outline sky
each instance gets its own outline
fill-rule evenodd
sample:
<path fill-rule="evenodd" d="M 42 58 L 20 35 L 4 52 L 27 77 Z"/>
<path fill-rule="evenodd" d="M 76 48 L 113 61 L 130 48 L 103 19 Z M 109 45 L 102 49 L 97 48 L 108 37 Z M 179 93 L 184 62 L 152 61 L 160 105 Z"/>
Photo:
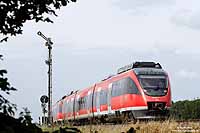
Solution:
<path fill-rule="evenodd" d="M 48 67 L 44 64 L 48 56 L 48 50 L 43 39 L 36 34 L 40 31 L 48 37 L 52 37 L 53 45 L 53 103 L 73 90 L 78 90 L 89 86 L 100 81 L 111 74 L 116 74 L 117 69 L 125 65 L 135 61 L 154 61 L 160 63 L 168 74 L 170 79 L 173 101 L 199 98 L 200 92 L 198 83 L 200 80 L 200 44 L 200 13 L 200 0 L 109 0 L 89 0 L 79 1 L 75 3 L 71 3 L 57 12 L 58 17 L 50 17 L 54 20 L 54 24 L 27 22 L 23 28 L 23 34 L 9 39 L 8 42 L 1 44 L 0 52 L 4 57 L 0 67 L 8 70 L 7 76 L 12 86 L 18 89 L 16 92 L 12 92 L 10 96 L 5 96 L 18 105 L 18 112 L 22 111 L 22 107 L 28 107 L 31 112 L 35 122 L 37 122 L 42 110 L 39 98 L 43 95 L 47 95 L 47 71 Z"/>

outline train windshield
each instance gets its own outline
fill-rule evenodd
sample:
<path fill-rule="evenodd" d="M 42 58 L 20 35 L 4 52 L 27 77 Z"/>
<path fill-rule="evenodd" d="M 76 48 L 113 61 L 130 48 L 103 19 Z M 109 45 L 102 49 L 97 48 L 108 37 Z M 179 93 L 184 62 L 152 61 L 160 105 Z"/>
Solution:
<path fill-rule="evenodd" d="M 167 94 L 168 86 L 167 80 L 166 76 L 159 76 L 155 75 L 155 76 L 144 75 L 140 75 L 139 77 L 139 81 L 145 93 L 146 94 L 150 96 L 163 96 Z"/>

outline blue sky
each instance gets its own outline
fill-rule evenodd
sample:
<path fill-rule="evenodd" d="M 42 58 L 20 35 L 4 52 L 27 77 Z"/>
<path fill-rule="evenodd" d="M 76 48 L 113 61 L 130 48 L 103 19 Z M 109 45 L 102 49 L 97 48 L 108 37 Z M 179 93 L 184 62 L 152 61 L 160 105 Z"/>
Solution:
<path fill-rule="evenodd" d="M 27 22 L 24 26 L 24 30 L 23 34 L 9 39 L 8 42 L 1 45 L 0 53 L 4 54 L 4 59 L 1 63 L 3 68 L 9 70 L 7 75 L 12 85 L 19 89 L 17 92 L 13 92 L 9 98 L 18 105 L 19 112 L 22 107 L 28 107 L 31 111 L 35 121 L 37 121 L 41 111 L 40 103 L 39 99 L 41 95 L 47 94 L 47 67 L 44 62 L 47 57 L 47 49 L 44 45 L 44 41 L 37 35 L 37 31 L 41 31 L 47 36 L 51 37 L 54 43 L 53 50 L 53 100 L 54 102 L 72 90 L 80 89 L 89 86 L 111 74 L 115 74 L 117 69 L 122 66 L 134 61 L 153 61 L 160 62 L 169 75 L 171 82 L 173 100 L 193 99 L 199 97 L 200 92 L 198 83 L 200 79 L 199 61 L 200 57 L 200 36 L 200 10 L 198 6 L 200 3 L 198 0 L 142 0 L 113 0 L 109 1 L 105 0 L 87 0 L 69 4 L 69 6 L 58 11 L 58 17 L 50 17 L 54 20 L 54 24 Z"/>

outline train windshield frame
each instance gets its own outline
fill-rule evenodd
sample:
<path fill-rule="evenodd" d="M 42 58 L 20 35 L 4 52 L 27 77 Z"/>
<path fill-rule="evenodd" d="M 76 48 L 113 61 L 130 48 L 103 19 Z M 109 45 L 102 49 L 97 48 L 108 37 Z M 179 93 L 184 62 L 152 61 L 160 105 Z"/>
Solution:
<path fill-rule="evenodd" d="M 146 95 L 158 97 L 159 96 L 165 96 L 167 94 L 168 90 L 168 80 L 166 75 L 140 75 L 138 76 L 139 82 L 143 90 Z"/>

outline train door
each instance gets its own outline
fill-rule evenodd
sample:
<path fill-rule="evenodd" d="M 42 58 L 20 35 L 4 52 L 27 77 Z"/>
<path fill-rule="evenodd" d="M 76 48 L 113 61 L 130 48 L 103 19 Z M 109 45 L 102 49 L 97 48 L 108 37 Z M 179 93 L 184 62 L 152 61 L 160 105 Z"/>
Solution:
<path fill-rule="evenodd" d="M 89 89 L 88 94 L 87 98 L 88 96 L 87 101 L 87 108 L 88 118 L 92 117 L 92 90 L 90 90 Z"/>
<path fill-rule="evenodd" d="M 91 108 L 92 106 L 91 110 L 92 108 L 92 116 L 94 119 L 94 108 L 96 108 L 96 102 L 95 104 L 96 101 L 95 96 L 95 92 L 96 84 L 95 84 L 92 90 L 92 99 L 91 100 L 92 104 Z M 95 106 L 94 107 L 94 105 L 95 105 Z"/>
<path fill-rule="evenodd" d="M 69 107 L 66 105 L 69 105 L 69 100 L 67 99 L 64 103 L 63 109 L 65 110 L 63 111 L 65 115 L 64 116 L 64 121 L 65 119 L 68 123 L 68 112 L 70 112 Z"/>
<path fill-rule="evenodd" d="M 77 104 L 76 100 L 77 96 L 77 92 L 76 90 L 74 97 L 72 98 L 73 102 L 73 116 L 75 122 L 76 116 Z"/>
<path fill-rule="evenodd" d="M 108 87 L 108 94 L 107 98 L 108 108 L 108 114 L 112 113 L 111 112 L 111 95 L 112 87 L 112 83 L 110 83 Z"/>
<path fill-rule="evenodd" d="M 99 116 L 100 112 L 100 94 L 101 88 L 100 86 L 97 90 L 96 95 L 96 103 L 97 113 Z"/>

